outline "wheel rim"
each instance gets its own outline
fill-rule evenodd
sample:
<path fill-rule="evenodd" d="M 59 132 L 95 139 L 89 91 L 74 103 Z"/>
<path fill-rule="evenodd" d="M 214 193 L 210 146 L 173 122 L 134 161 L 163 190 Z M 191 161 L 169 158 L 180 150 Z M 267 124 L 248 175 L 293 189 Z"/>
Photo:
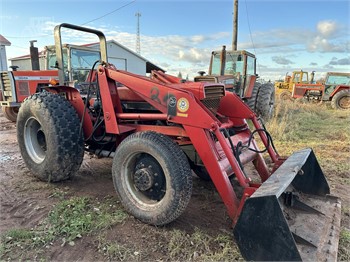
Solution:
<path fill-rule="evenodd" d="M 35 163 L 39 164 L 43 162 L 45 158 L 46 154 L 46 137 L 41 125 L 35 118 L 31 117 L 26 121 L 24 129 L 24 141 L 27 152 L 30 157 Z"/>
<path fill-rule="evenodd" d="M 350 107 L 350 94 L 349 96 L 345 96 L 340 99 L 339 100 L 338 104 L 340 108 L 345 109 L 349 109 Z"/>
<path fill-rule="evenodd" d="M 150 155 L 146 153 L 136 153 L 127 158 L 124 167 L 122 171 L 122 175 L 126 177 L 125 181 L 128 192 L 132 197 L 136 201 L 140 204 L 145 205 L 154 205 L 160 202 L 164 198 L 166 191 L 166 179 L 162 168 L 159 163 L 155 158 Z"/>

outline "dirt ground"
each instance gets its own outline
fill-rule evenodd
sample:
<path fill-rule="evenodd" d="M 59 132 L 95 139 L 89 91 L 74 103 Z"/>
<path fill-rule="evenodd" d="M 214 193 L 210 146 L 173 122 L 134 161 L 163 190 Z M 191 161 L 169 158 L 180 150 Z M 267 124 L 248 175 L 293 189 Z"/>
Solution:
<path fill-rule="evenodd" d="M 112 159 L 97 159 L 86 154 L 84 161 L 77 175 L 68 181 L 52 184 L 44 183 L 33 177 L 26 167 L 21 157 L 17 144 L 15 124 L 9 122 L 0 112 L 0 234 L 11 228 L 32 228 L 39 224 L 42 219 L 46 217 L 51 209 L 60 200 L 51 196 L 57 189 L 65 192 L 66 197 L 75 196 L 86 196 L 102 201 L 106 197 L 115 197 L 115 193 L 110 172 L 112 163 Z M 211 184 L 194 177 L 194 189 L 190 204 L 184 214 L 178 219 L 165 228 L 165 230 L 176 229 L 190 233 L 196 228 L 214 236 L 220 232 L 228 235 L 232 235 L 230 224 L 225 208 L 220 198 Z M 142 223 L 130 216 L 124 223 L 114 226 L 107 231 L 106 236 L 109 240 L 117 239 L 119 243 L 123 243 L 138 250 L 143 249 L 142 260 L 162 261 L 166 260 L 169 250 L 160 244 L 165 236 L 160 235 L 161 230 Z M 61 243 L 55 243 L 46 250 L 44 256 L 48 261 L 103 261 L 108 260 L 105 255 L 97 250 L 98 242 L 95 236 L 89 235 L 77 240 L 74 246 L 66 245 L 62 247 Z M 332 190 L 345 197 L 341 200 L 346 206 L 350 207 L 350 200 L 347 193 L 348 187 L 343 185 L 336 179 L 331 179 Z M 349 224 L 349 212 L 345 212 L 342 219 L 342 223 Z"/>
<path fill-rule="evenodd" d="M 26 167 L 21 157 L 17 143 L 15 124 L 10 122 L 0 113 L 0 235 L 12 228 L 33 228 L 42 220 L 59 200 L 50 196 L 58 190 L 64 191 L 66 198 L 73 196 L 84 196 L 103 201 L 105 197 L 115 196 L 111 173 L 112 159 L 97 159 L 86 154 L 82 165 L 76 176 L 69 180 L 53 184 L 42 182 L 35 178 Z M 177 229 L 190 233 L 195 228 L 214 235 L 219 232 L 231 235 L 230 223 L 223 203 L 211 184 L 194 177 L 194 189 L 190 204 L 184 214 L 164 230 Z M 124 243 L 129 246 L 134 246 L 136 250 L 143 250 L 142 260 L 164 260 L 167 256 L 167 249 L 159 245 L 159 231 L 153 227 L 142 223 L 130 216 L 122 225 L 118 225 L 108 230 L 107 237 L 111 240 L 116 237 L 119 243 Z M 96 238 L 92 236 L 86 236 L 75 242 L 74 246 L 66 245 L 62 248 L 60 243 L 55 243 L 45 253 L 44 257 L 50 261 L 101 261 L 106 260 L 105 256 L 96 250 Z M 204 189 L 208 192 L 205 194 L 199 193 Z M 152 247 L 152 242 L 157 243 L 157 247 Z"/>

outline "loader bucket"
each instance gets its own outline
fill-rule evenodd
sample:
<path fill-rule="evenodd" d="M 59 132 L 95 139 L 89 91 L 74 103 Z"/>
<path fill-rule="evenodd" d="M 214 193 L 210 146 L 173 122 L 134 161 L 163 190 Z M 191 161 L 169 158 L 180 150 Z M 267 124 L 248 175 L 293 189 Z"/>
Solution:
<path fill-rule="evenodd" d="M 340 224 L 341 206 L 340 201 L 337 197 L 331 196 L 328 184 L 315 156 L 311 149 L 304 149 L 291 155 L 256 191 L 246 200 L 239 218 L 234 229 L 234 235 L 243 257 L 247 260 L 270 261 L 336 261 L 337 257 L 338 243 L 340 231 Z"/>

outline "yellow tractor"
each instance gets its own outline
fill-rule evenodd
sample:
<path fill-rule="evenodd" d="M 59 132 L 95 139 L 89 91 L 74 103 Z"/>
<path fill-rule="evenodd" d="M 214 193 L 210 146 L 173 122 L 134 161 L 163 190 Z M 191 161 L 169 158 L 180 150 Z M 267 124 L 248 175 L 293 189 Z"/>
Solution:
<path fill-rule="evenodd" d="M 312 84 L 314 81 L 314 72 L 313 70 L 310 74 L 310 81 L 309 78 L 309 73 L 301 70 L 299 71 L 293 71 L 292 76 L 288 75 L 288 72 L 286 75 L 284 81 L 281 80 L 275 81 L 274 88 L 275 86 L 275 92 L 276 98 L 278 98 L 282 100 L 290 100 L 292 99 L 292 95 L 295 84 L 301 84 L 299 83 L 308 84 Z"/>

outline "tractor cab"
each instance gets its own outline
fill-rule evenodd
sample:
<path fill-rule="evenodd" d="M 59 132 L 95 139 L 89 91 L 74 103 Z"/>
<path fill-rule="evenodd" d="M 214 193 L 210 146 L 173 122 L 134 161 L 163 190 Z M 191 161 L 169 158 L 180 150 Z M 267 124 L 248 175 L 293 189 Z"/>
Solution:
<path fill-rule="evenodd" d="M 99 50 L 95 50 L 87 47 L 77 46 L 76 45 L 64 44 L 62 48 L 64 80 L 71 86 L 79 88 L 79 83 L 87 82 L 88 75 L 92 67 L 95 62 L 100 60 L 100 54 Z M 58 65 L 55 46 L 54 45 L 50 46 L 46 46 L 46 53 L 47 51 L 46 60 L 46 67 L 48 70 L 59 69 Z"/>
<path fill-rule="evenodd" d="M 328 72 L 330 73 L 327 73 L 325 81 L 325 86 L 324 95 L 329 97 L 335 90 L 338 86 L 350 86 L 350 74 L 348 73 Z"/>
<path fill-rule="evenodd" d="M 256 56 L 244 50 L 236 51 L 227 51 L 224 45 L 221 51 L 212 51 L 208 75 L 204 75 L 204 72 L 199 72 L 201 76 L 196 76 L 195 79 L 196 82 L 216 82 L 225 84 L 225 88 L 230 91 L 232 91 L 242 98 L 250 97 L 250 94 L 247 94 L 250 86 L 253 86 L 257 77 L 256 70 Z"/>

